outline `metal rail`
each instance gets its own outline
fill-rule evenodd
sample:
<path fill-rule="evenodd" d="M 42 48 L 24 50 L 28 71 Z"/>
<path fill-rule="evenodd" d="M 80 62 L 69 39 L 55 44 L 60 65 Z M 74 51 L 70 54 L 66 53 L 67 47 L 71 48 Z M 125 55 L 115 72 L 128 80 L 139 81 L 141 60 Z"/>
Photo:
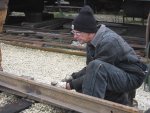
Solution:
<path fill-rule="evenodd" d="M 17 37 L 9 35 L 6 35 L 2 37 L 0 35 L 0 41 L 7 41 L 14 42 L 18 43 L 16 42 L 20 43 L 18 42 L 33 44 L 41 45 L 41 47 L 57 47 L 67 49 L 78 50 L 85 51 L 85 47 L 79 46 L 73 46 L 70 44 L 58 42 L 45 41 L 44 39 L 31 38 L 23 37 Z"/>
<path fill-rule="evenodd" d="M 84 56 L 86 55 L 85 50 L 87 48 L 80 46 L 73 46 L 70 44 L 66 43 L 67 38 L 65 41 L 63 38 L 64 42 L 58 42 L 60 41 L 56 42 L 54 39 L 54 42 L 52 37 L 51 40 L 52 41 L 48 41 L 44 39 L 31 38 L 22 36 L 16 36 L 18 37 L 11 35 L 3 35 L 1 36 L 0 37 L 0 42 L 17 46 L 26 47 L 34 49 L 38 49 L 43 50 L 54 52 L 65 53 L 74 55 L 75 53 L 75 55 Z M 144 56 L 144 53 L 145 45 L 141 44 L 138 44 L 130 43 L 131 47 L 133 47 L 136 51 L 137 54 L 141 56 Z M 134 38 L 136 37 L 131 37 Z M 57 49 L 59 48 L 60 50 Z M 77 51 L 74 51 L 75 50 Z"/>
<path fill-rule="evenodd" d="M 35 44 L 30 44 L 21 42 L 17 43 L 17 42 L 4 41 L 0 41 L 0 42 L 4 42 L 3 43 L 15 46 L 26 47 L 26 48 L 37 49 L 45 51 L 54 52 L 62 53 L 67 54 L 80 56 L 84 56 L 87 54 L 85 52 L 81 51 L 74 50 L 64 49 L 57 47 L 58 48 L 50 47 L 41 47 L 41 45 Z"/>
<path fill-rule="evenodd" d="M 135 108 L 130 107 L 119 104 L 105 100 L 93 97 L 75 92 L 70 91 L 52 86 L 51 86 L 47 84 L 36 82 L 36 81 L 21 77 L 19 77 L 15 75 L 0 71 L 0 90 L 24 97 L 38 101 L 44 103 L 48 104 L 52 104 L 70 109 L 80 112 L 87 113 L 139 113 L 139 110 Z"/>

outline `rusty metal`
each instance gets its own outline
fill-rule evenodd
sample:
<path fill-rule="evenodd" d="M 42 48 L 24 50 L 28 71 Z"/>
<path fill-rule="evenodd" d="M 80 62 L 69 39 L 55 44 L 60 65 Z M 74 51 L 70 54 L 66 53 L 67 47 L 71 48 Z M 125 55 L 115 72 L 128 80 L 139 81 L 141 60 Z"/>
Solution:
<path fill-rule="evenodd" d="M 39 48 L 40 47 L 42 47 L 41 51 L 44 48 L 48 48 L 52 47 L 56 48 L 69 49 L 74 50 L 81 51 L 85 52 L 85 47 L 79 46 L 73 46 L 69 44 L 60 42 L 58 41 L 59 42 L 50 41 L 50 42 L 46 40 L 46 41 L 43 39 L 32 38 L 17 36 L 17 37 L 10 35 L 4 35 L 0 37 L 1 42 L 9 41 L 9 44 L 13 43 L 11 44 L 15 45 L 14 44 L 23 46 L 24 45 L 28 45 L 28 48 L 30 44 L 30 48 L 32 46 L 36 47 L 35 46 Z M 131 47 L 133 47 L 136 51 L 137 54 L 141 56 L 144 56 L 145 55 L 144 51 L 145 47 L 144 42 L 141 42 L 144 40 L 139 40 L 141 41 L 140 44 L 137 44 L 133 43 L 137 41 L 138 40 L 134 37 L 128 37 L 127 41 L 128 40 L 129 41 L 130 40 L 132 39 L 133 40 L 132 44 L 131 41 L 130 42 Z M 81 57 L 83 54 L 81 55 L 80 53 Z M 49 49 L 48 51 L 50 51 Z"/>
<path fill-rule="evenodd" d="M 10 35 L 4 35 L 0 37 L 0 41 L 6 43 L 14 45 L 16 44 L 16 45 L 24 47 L 28 46 L 29 47 L 34 48 L 39 47 L 36 49 L 46 50 L 44 49 L 45 47 L 47 51 L 52 51 L 47 49 L 52 47 L 56 48 L 67 49 L 76 50 L 80 52 L 80 54 L 78 52 L 74 54 L 76 55 L 85 56 L 85 51 L 86 48 L 81 46 L 74 46 L 70 44 L 66 43 L 66 41 L 61 42 L 59 41 L 55 42 L 57 41 L 53 40 L 48 41 L 44 39 L 31 38 L 18 36 L 17 37 Z M 131 47 L 133 47 L 136 51 L 137 54 L 141 56 L 143 56 L 146 54 L 144 53 L 145 45 L 143 44 L 137 44 L 133 43 L 137 41 L 136 40 L 131 43 L 131 40 L 130 42 Z M 128 40 L 128 41 L 132 39 L 131 38 L 135 39 L 134 38 L 136 37 L 131 37 Z M 81 54 L 83 52 L 84 54 Z M 69 53 L 70 55 L 70 52 Z"/>
<path fill-rule="evenodd" d="M 12 37 L 14 38 L 15 37 L 19 38 L 18 37 L 19 34 L 21 39 L 14 39 L 16 40 L 11 39 L 12 41 L 16 41 L 15 40 L 20 42 L 22 40 L 22 42 L 34 44 L 40 44 L 38 45 L 44 47 L 48 48 L 52 46 L 55 47 L 79 50 L 85 50 L 85 47 L 79 47 L 71 46 L 71 44 L 73 40 L 72 36 L 69 32 L 69 31 L 66 32 L 58 30 L 56 32 L 56 30 L 38 29 L 33 29 L 25 27 L 26 28 L 22 27 L 10 26 L 6 26 L 5 29 L 6 29 L 6 33 L 9 34 L 14 35 L 14 34 L 16 35 Z M 144 26 L 134 25 L 133 26 L 131 25 L 126 24 L 126 25 L 121 24 L 107 23 L 106 25 L 110 27 L 120 33 L 123 31 L 123 34 L 120 34 L 136 51 L 140 56 L 145 57 L 145 53 L 144 53 L 146 46 L 146 41 L 144 37 L 145 37 L 145 28 Z M 3 39 L 5 40 L 9 40 L 7 39 L 9 38 L 5 39 L 5 35 Z M 22 35 L 21 33 L 22 31 Z M 130 33 L 127 33 L 128 32 Z M 17 34 L 18 32 L 18 35 Z"/>
<path fill-rule="evenodd" d="M 30 38 L 42 39 L 47 41 L 51 41 L 52 38 L 54 42 L 55 41 L 58 39 L 59 41 L 61 40 L 65 40 L 65 42 L 69 42 L 72 41 L 72 36 L 70 32 L 70 29 L 69 31 L 67 30 L 68 31 L 64 30 L 52 30 L 44 29 L 34 28 L 34 29 L 26 27 L 13 26 L 5 25 L 4 27 L 6 34 L 16 35 L 18 38 L 17 34 L 18 35 L 24 36 L 30 40 Z"/>
<path fill-rule="evenodd" d="M 19 42 L 31 44 L 36 44 L 42 47 L 47 47 L 45 48 L 50 47 L 57 47 L 61 48 L 68 49 L 76 50 L 85 51 L 85 47 L 79 46 L 74 46 L 70 44 L 64 43 L 58 42 L 60 41 L 57 42 L 47 41 L 47 39 L 41 39 L 35 38 L 31 38 L 20 36 L 16 36 L 18 37 L 11 35 L 1 35 L 0 38 L 1 41 L 9 41 L 13 42 L 11 41 L 18 43 L 16 42 L 20 43 Z"/>
<path fill-rule="evenodd" d="M 87 113 L 139 113 L 139 110 L 135 108 L 126 106 L 112 102 L 94 97 L 82 94 L 75 92 L 69 91 L 65 89 L 63 89 L 48 85 L 49 84 L 40 83 L 36 81 L 27 79 L 25 78 L 19 77 L 15 75 L 0 71 L 0 90 L 9 92 L 10 93 L 24 97 L 38 101 L 44 103 L 48 104 L 52 104 L 56 105 L 70 109 L 80 112 Z M 6 91 L 5 89 L 6 86 Z"/>

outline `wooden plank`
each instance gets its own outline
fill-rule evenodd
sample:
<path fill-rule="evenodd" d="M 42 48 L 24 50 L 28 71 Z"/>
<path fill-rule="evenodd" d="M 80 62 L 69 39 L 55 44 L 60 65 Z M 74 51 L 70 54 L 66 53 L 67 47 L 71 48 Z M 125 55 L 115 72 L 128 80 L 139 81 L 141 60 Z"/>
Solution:
<path fill-rule="evenodd" d="M 21 92 L 23 96 L 43 103 L 49 104 L 52 104 L 70 109 L 80 112 L 85 113 L 139 113 L 139 110 L 135 108 L 126 106 L 112 102 L 94 97 L 82 94 L 75 92 L 69 91 L 65 89 L 60 88 L 48 85 L 48 84 L 41 83 L 14 75 L 4 72 L 0 71 L 0 86 L 6 87 L 19 93 L 16 93 L 16 95 L 20 95 Z"/>
<path fill-rule="evenodd" d="M 26 109 L 30 107 L 32 104 L 33 103 L 29 101 L 24 99 L 18 99 L 18 100 L 12 103 L 8 104 L 7 104 L 3 107 L 0 108 L 0 113 L 16 113 L 21 112 L 21 111 Z"/>

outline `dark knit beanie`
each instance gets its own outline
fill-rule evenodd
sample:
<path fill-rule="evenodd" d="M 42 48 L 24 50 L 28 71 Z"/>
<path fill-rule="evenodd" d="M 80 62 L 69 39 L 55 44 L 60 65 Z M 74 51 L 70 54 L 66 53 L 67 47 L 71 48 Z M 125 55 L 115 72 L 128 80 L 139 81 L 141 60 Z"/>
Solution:
<path fill-rule="evenodd" d="M 97 29 L 97 25 L 95 17 L 94 19 L 93 10 L 89 7 L 91 6 L 85 5 L 87 6 L 82 7 L 79 13 L 79 14 L 74 20 L 72 24 L 72 29 L 87 33 L 96 33 Z"/>

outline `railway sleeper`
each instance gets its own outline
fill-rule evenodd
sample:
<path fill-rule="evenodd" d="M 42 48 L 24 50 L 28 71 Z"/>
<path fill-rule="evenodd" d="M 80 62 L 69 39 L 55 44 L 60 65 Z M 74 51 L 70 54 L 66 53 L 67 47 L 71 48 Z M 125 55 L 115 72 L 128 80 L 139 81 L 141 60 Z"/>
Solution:
<path fill-rule="evenodd" d="M 7 104 L 4 106 L 0 108 L 0 113 L 18 113 L 28 108 L 32 105 L 33 102 L 29 101 L 31 100 L 25 100 L 27 99 L 19 98 L 21 99 L 17 99 L 17 101 L 15 101 L 12 103 Z"/>
<path fill-rule="evenodd" d="M 25 110 L 30 109 L 30 106 L 31 108 L 33 104 L 39 103 L 39 101 L 30 99 L 27 97 L 21 95 L 21 93 L 19 94 L 20 93 L 16 91 L 8 88 L 6 87 L 0 86 L 0 93 L 4 92 L 8 94 L 9 96 L 9 94 L 13 95 L 11 94 L 16 95 L 14 96 L 18 99 L 13 102 L 7 104 L 2 107 L 0 107 L 0 113 L 21 113 Z M 81 113 L 73 110 L 72 110 L 62 107 L 55 105 L 49 104 L 47 104 L 53 108 L 51 109 L 55 109 L 54 112 L 57 108 L 59 112 L 60 111 L 63 111 L 63 113 L 65 112 L 66 113 Z M 26 79 L 34 80 L 35 79 L 27 76 L 21 76 Z"/>
<path fill-rule="evenodd" d="M 4 72 L 1 71 L 0 74 L 0 90 L 6 92 L 20 96 L 26 98 L 40 102 L 50 105 L 60 106 L 60 107 L 69 109 L 74 110 L 79 112 L 88 113 L 139 113 L 139 110 L 135 108 L 127 106 L 104 100 L 95 98 L 90 96 L 81 94 L 74 92 L 70 92 L 66 90 L 61 89 L 56 87 L 50 86 L 47 84 L 40 83 L 36 81 L 23 77 L 18 77 L 14 75 Z"/>

